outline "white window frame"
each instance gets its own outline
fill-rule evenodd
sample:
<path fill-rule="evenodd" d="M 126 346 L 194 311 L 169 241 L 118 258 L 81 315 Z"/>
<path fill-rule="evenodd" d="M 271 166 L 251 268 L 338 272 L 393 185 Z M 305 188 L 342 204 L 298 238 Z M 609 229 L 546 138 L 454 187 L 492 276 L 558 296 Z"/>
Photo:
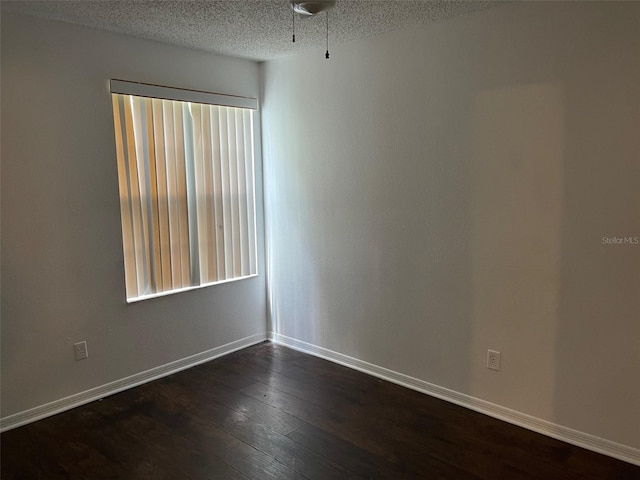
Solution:
<path fill-rule="evenodd" d="M 126 299 L 129 303 L 258 276 L 256 197 L 255 192 L 255 140 L 254 129 L 258 105 L 257 98 L 228 95 L 113 79 L 109 83 L 113 98 L 126 286 Z M 174 230 L 164 230 L 157 225 L 168 225 L 176 203 L 182 213 L 180 235 L 169 235 Z M 174 265 L 181 265 L 179 272 L 174 271 Z M 178 190 L 171 190 L 174 181 Z M 216 181 L 220 186 L 216 192 Z"/>

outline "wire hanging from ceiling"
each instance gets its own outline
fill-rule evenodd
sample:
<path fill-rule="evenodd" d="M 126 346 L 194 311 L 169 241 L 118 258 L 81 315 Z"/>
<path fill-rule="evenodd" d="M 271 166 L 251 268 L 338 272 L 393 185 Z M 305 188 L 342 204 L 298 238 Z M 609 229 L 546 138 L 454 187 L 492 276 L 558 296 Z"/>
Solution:
<path fill-rule="evenodd" d="M 327 9 L 326 14 L 326 51 L 325 58 L 329 60 L 329 12 Z"/>

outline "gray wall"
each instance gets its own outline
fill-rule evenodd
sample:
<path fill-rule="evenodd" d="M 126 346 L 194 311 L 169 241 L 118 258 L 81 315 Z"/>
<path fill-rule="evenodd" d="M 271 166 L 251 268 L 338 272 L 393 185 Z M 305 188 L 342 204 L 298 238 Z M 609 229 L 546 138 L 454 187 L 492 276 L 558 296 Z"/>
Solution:
<path fill-rule="evenodd" d="M 260 277 L 126 305 L 117 177 L 111 101 L 107 80 L 115 78 L 257 97 L 259 88 L 259 67 L 254 63 L 18 15 L 2 13 L 2 358 L 2 413 L 3 417 L 222 345 L 266 331 L 262 204 L 258 202 Z M 87 339 L 90 358 L 75 362 L 72 343 Z M 261 179 L 261 162 L 257 157 L 257 178 Z M 257 199 L 263 195 L 259 183 Z"/>
<path fill-rule="evenodd" d="M 276 333 L 316 345 L 558 424 L 640 449 L 640 245 L 603 245 L 602 236 L 640 236 L 640 4 L 603 2 L 520 2 L 513 5 L 332 48 L 329 62 L 321 49 L 263 64 L 263 142 L 270 324 Z M 501 350 L 504 369 L 498 373 L 485 369 L 487 348 Z"/>

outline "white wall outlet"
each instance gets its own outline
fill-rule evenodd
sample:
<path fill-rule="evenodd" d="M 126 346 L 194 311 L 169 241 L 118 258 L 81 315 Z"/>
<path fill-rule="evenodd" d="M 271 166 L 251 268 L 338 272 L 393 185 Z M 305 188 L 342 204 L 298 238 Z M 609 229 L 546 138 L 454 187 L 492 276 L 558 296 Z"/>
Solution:
<path fill-rule="evenodd" d="M 487 368 L 498 371 L 501 370 L 501 353 L 498 351 L 488 349 L 487 354 Z"/>
<path fill-rule="evenodd" d="M 80 360 L 85 359 L 88 357 L 88 351 L 86 341 L 82 341 L 74 344 L 75 356 L 76 360 Z"/>

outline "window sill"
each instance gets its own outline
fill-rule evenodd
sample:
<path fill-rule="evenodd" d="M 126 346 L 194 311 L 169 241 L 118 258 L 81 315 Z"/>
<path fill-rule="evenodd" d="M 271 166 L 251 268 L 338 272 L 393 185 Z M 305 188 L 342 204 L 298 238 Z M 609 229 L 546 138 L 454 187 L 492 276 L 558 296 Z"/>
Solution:
<path fill-rule="evenodd" d="M 256 277 L 258 277 L 258 273 L 250 275 L 214 282 L 193 286 L 177 289 L 140 296 L 131 298 L 127 298 L 126 302 L 129 304 L 138 302 L 159 297 L 170 295 L 217 285 L 239 281 Z"/>

